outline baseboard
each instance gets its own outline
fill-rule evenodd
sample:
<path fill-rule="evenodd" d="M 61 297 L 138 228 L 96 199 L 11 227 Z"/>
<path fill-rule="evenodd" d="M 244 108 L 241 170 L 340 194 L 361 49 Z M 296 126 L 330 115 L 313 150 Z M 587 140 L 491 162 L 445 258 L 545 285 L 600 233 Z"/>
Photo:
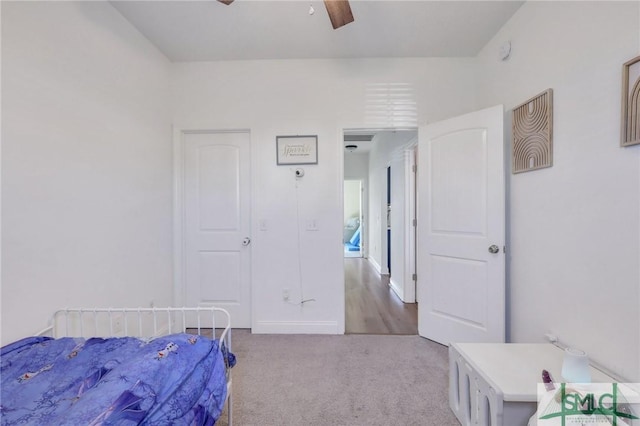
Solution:
<path fill-rule="evenodd" d="M 396 295 L 404 302 L 404 296 L 403 298 L 404 291 L 403 293 L 402 287 L 398 286 L 393 280 L 391 277 L 389 284 L 389 285 Z"/>
<path fill-rule="evenodd" d="M 373 257 L 367 257 L 368 261 L 371 263 L 378 274 L 382 274 L 381 273 L 382 268 L 381 267 L 376 261 Z"/>
<path fill-rule="evenodd" d="M 336 321 L 258 321 L 252 329 L 252 333 L 257 334 L 343 334 L 338 332 L 338 325 Z"/>

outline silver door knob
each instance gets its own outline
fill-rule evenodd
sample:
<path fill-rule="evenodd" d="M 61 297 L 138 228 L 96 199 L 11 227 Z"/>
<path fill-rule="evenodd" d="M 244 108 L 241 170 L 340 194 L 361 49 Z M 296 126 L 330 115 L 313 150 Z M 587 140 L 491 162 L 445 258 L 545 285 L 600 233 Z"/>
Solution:
<path fill-rule="evenodd" d="M 494 245 L 489 246 L 488 251 L 493 254 L 499 253 L 499 249 L 500 250 L 498 246 L 494 244 Z"/>
<path fill-rule="evenodd" d="M 242 244 L 243 246 L 247 246 L 251 243 L 251 239 L 248 237 L 247 237 L 243 239 Z"/>

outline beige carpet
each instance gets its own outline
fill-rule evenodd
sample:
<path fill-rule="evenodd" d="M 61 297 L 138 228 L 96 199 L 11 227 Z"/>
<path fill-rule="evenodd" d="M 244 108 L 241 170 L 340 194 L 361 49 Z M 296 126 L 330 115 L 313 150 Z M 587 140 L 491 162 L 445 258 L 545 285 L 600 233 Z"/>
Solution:
<path fill-rule="evenodd" d="M 416 336 L 345 335 L 341 336 L 309 335 L 253 335 L 245 330 L 233 330 L 232 348 L 239 362 L 233 370 L 233 421 L 236 426 L 251 425 L 417 425 L 460 426 L 448 406 L 448 360 L 446 347 Z M 217 425 L 228 425 L 225 411 Z"/>

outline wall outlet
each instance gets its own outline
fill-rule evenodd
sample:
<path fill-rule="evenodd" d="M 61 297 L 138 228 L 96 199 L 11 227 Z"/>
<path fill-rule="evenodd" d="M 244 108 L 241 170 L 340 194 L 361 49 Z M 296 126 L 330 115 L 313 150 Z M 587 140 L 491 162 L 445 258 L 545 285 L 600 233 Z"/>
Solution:
<path fill-rule="evenodd" d="M 282 297 L 284 301 L 289 301 L 290 297 L 290 290 L 288 288 L 284 288 L 282 291 Z"/>

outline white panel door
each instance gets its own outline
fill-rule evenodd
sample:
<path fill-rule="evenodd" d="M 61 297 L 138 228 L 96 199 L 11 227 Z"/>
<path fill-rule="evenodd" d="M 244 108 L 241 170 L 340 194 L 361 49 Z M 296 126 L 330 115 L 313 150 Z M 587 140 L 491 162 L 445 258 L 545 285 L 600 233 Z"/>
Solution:
<path fill-rule="evenodd" d="M 250 134 L 246 132 L 185 132 L 182 137 L 184 157 L 184 258 L 185 301 L 187 306 L 215 306 L 225 308 L 230 312 L 234 327 L 251 328 L 250 279 L 251 256 L 250 235 Z"/>
<path fill-rule="evenodd" d="M 505 220 L 503 142 L 503 109 L 501 105 L 425 126 L 420 129 L 419 151 L 420 161 L 418 193 L 418 288 L 419 302 L 418 325 L 420 335 L 447 345 L 453 342 L 505 342 L 505 256 L 503 250 L 505 242 Z"/>

